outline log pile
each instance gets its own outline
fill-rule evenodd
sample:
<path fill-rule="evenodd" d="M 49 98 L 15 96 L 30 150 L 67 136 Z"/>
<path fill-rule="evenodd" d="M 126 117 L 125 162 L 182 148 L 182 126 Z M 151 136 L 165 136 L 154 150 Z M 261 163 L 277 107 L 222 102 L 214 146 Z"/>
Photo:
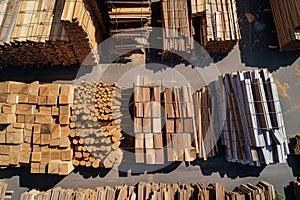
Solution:
<path fill-rule="evenodd" d="M 191 0 L 192 15 L 195 29 L 195 35 L 196 41 L 200 44 L 211 54 L 215 54 L 226 53 L 230 52 L 240 39 L 240 31 L 238 21 L 237 11 L 236 0 L 231 0 L 227 2 L 221 0 L 217 0 L 213 2 L 206 0 Z"/>
<path fill-rule="evenodd" d="M 106 168 L 110 168 L 119 166 L 123 157 L 123 153 L 119 147 L 122 139 L 121 126 L 120 128 L 121 118 L 120 108 L 121 88 L 116 83 L 110 84 L 99 82 L 82 81 L 75 89 L 75 100 L 72 109 L 71 126 L 77 129 L 71 132 L 71 139 L 74 152 L 73 164 L 76 166 L 82 166 L 96 168 L 102 167 Z"/>
<path fill-rule="evenodd" d="M 217 154 L 218 150 L 217 142 L 218 138 L 216 137 L 214 127 L 212 123 L 213 123 L 213 105 L 214 103 L 210 94 L 208 87 L 203 87 L 203 88 L 197 91 L 193 94 L 193 98 L 195 106 L 195 111 L 196 131 L 197 137 L 194 139 L 197 141 L 199 150 L 198 153 L 198 157 L 207 160 L 207 158 L 215 156 Z"/>
<path fill-rule="evenodd" d="M 194 34 L 188 10 L 188 5 L 187 1 L 181 0 L 172 1 L 170 0 L 161 0 L 162 8 L 162 22 L 164 30 L 163 33 L 163 49 L 174 53 L 179 52 L 190 52 L 194 47 L 193 38 L 193 34 Z"/>
<path fill-rule="evenodd" d="M 294 140 L 293 143 L 293 148 L 292 146 L 293 150 L 293 153 L 296 155 L 300 155 L 300 135 L 298 135 L 292 140 Z"/>
<path fill-rule="evenodd" d="M 300 179 L 298 176 L 297 180 L 291 182 L 290 184 L 292 187 L 292 189 L 294 193 L 294 198 L 296 199 L 300 199 Z"/>
<path fill-rule="evenodd" d="M 70 146 L 69 135 L 70 130 L 69 126 L 70 112 L 70 108 L 73 101 L 73 87 L 70 85 L 48 84 L 40 84 L 36 82 L 29 84 L 8 81 L 0 83 L 0 92 L 1 96 L 0 103 L 0 126 L 1 124 L 0 137 L 1 148 L 0 163 L 0 167 L 17 167 L 30 164 L 31 168 L 31 173 L 43 173 L 67 175 L 73 170 L 72 163 L 72 150 Z"/>
<path fill-rule="evenodd" d="M 270 2 L 274 19 L 277 32 L 277 35 L 279 43 L 280 51 L 287 51 L 300 50 L 300 2 L 296 0 L 289 0 L 285 1 L 275 0 L 270 0 Z"/>
<path fill-rule="evenodd" d="M 5 0 L 0 6 L 0 22 L 1 26 L 0 41 L 0 67 L 15 66 L 34 66 L 57 65 L 64 65 L 64 66 L 82 63 L 91 51 L 96 51 L 97 43 L 100 39 L 103 29 L 99 23 L 92 19 L 94 15 L 100 16 L 94 9 L 90 9 L 89 4 L 95 1 L 86 1 L 86 5 L 81 0 L 73 1 L 66 0 L 62 1 L 50 0 L 47 3 L 41 0 L 31 1 L 22 0 L 18 1 L 11 1 Z"/>
<path fill-rule="evenodd" d="M 226 146 L 226 157 L 227 161 L 258 166 L 268 164 L 281 163 L 285 163 L 288 155 L 289 151 L 283 118 L 276 85 L 271 74 L 265 68 L 264 70 L 246 71 L 223 75 L 216 84 L 224 84 L 225 94 L 221 94 L 219 100 L 220 109 L 225 117 L 220 121 L 223 128 L 222 135 L 222 144 Z"/>
<path fill-rule="evenodd" d="M 169 199 L 188 200 L 196 199 L 205 200 L 233 200 L 237 199 L 258 200 L 264 199 L 267 200 L 271 200 L 275 199 L 275 194 L 274 187 L 267 182 L 261 181 L 256 186 L 251 184 L 242 185 L 237 187 L 234 192 L 226 191 L 222 185 L 218 183 L 211 184 L 207 186 L 201 183 L 191 185 L 185 184 L 177 184 L 151 183 L 141 182 L 134 186 L 130 186 L 126 185 L 113 187 L 98 187 L 94 189 L 85 189 L 81 188 L 75 189 L 64 189 L 60 187 L 43 192 L 32 190 L 28 192 L 24 192 L 21 197 L 21 200 L 40 199 L 48 200 L 57 199 L 63 199 L 67 200 L 75 199 L 98 200 L 124 199 L 139 200 L 150 199 L 148 200 L 164 199 L 171 200 Z"/>

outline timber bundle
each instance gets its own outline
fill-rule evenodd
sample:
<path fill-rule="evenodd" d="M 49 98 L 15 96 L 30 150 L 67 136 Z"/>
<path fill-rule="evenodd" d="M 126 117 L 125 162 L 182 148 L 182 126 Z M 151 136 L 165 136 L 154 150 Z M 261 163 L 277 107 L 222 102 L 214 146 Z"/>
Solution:
<path fill-rule="evenodd" d="M 275 193 L 273 185 L 270 184 L 264 181 L 260 181 L 257 185 L 249 184 L 240 185 L 235 188 L 233 192 L 224 190 L 226 189 L 221 184 L 217 183 L 210 184 L 207 186 L 201 183 L 191 185 L 185 184 L 179 184 L 149 183 L 141 182 L 136 185 L 138 186 L 130 186 L 126 185 L 113 187 L 98 187 L 94 189 L 85 189 L 81 188 L 75 189 L 64 189 L 60 187 L 43 192 L 32 190 L 28 192 L 24 192 L 21 197 L 21 200 L 40 199 L 47 200 L 62 199 L 69 200 L 74 199 L 101 200 L 121 199 L 140 200 L 148 199 L 151 200 L 164 199 L 169 200 L 173 199 L 184 200 L 191 200 L 195 199 L 206 200 L 233 200 L 237 199 L 246 200 L 259 200 L 263 199 L 267 200 L 271 200 L 275 199 Z"/>
<path fill-rule="evenodd" d="M 84 61 L 91 51 L 97 52 L 97 45 L 100 41 L 102 32 L 103 32 L 101 15 L 96 5 L 96 1 L 79 0 L 73 1 L 65 0 L 61 1 L 53 0 L 46 1 L 40 0 L 4 0 L 0 5 L 0 23 L 1 27 L 0 40 L 0 66 L 22 66 L 71 65 L 81 63 Z"/>
<path fill-rule="evenodd" d="M 120 108 L 121 104 L 120 100 L 121 96 L 121 88 L 116 83 L 110 84 L 99 82 L 82 81 L 75 89 L 75 100 L 72 109 L 72 115 L 71 119 L 76 129 L 71 136 L 71 139 L 74 150 L 74 155 L 73 164 L 76 166 L 81 166 L 97 168 L 101 167 L 110 168 L 119 166 L 123 157 L 123 153 L 119 147 L 121 143 L 122 137 L 121 129 L 120 125 L 121 121 L 120 116 L 121 118 Z"/>
<path fill-rule="evenodd" d="M 162 88 L 162 86 L 157 84 L 153 84 L 150 77 L 143 77 L 137 76 L 134 86 L 134 124 L 136 163 L 159 164 L 163 164 L 168 161 L 193 161 L 198 157 L 206 159 L 217 154 L 217 147 L 215 146 L 217 139 L 214 134 L 212 126 L 210 123 L 211 114 L 211 106 L 208 89 L 204 88 L 198 91 L 193 96 L 190 86 L 180 87 L 170 87 Z M 164 109 L 161 108 L 163 104 Z M 166 156 L 167 160 L 164 159 Z M 195 113 L 197 114 L 195 118 Z"/>
<path fill-rule="evenodd" d="M 290 182 L 290 184 L 294 193 L 294 199 L 300 199 L 300 177 L 298 177 L 297 180 Z"/>
<path fill-rule="evenodd" d="M 296 155 L 300 155 L 300 135 L 296 135 L 295 139 L 294 137 L 292 142 L 293 144 L 292 149 L 293 147 L 293 153 Z"/>
<path fill-rule="evenodd" d="M 66 175 L 70 173 L 73 169 L 72 161 L 73 151 L 70 146 L 69 135 L 70 132 L 69 121 L 71 113 L 70 108 L 73 101 L 73 85 L 45 84 L 41 84 L 37 81 L 30 84 L 8 81 L 0 83 L 0 144 L 0 167 L 19 167 L 22 165 L 30 165 L 31 173 L 44 173 Z"/>
<path fill-rule="evenodd" d="M 226 102 L 225 104 L 219 103 L 223 107 L 219 109 L 223 112 L 224 119 L 221 119 L 221 126 L 224 126 L 222 134 L 222 144 L 226 146 L 226 161 L 259 166 L 263 164 L 285 163 L 287 158 L 289 151 L 283 118 L 277 89 L 272 76 L 266 69 L 244 72 L 239 72 L 225 75 L 219 78 L 219 83 L 224 85 L 225 94 L 221 95 L 220 102 Z"/>

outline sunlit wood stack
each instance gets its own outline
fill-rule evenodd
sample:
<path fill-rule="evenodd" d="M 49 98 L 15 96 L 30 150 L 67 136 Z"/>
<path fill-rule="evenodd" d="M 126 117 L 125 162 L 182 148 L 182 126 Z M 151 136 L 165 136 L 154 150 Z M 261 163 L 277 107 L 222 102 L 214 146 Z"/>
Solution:
<path fill-rule="evenodd" d="M 192 26 L 189 16 L 188 5 L 187 1 L 183 0 L 177 0 L 173 1 L 169 0 L 162 0 L 162 20 L 163 28 L 166 28 L 163 32 L 163 49 L 174 53 L 179 52 L 190 52 L 194 48 L 193 37 L 194 32 Z"/>
<path fill-rule="evenodd" d="M 0 166 L 5 167 L 17 167 L 30 164 L 31 168 L 31 173 L 43 173 L 67 175 L 73 170 L 72 163 L 72 150 L 70 145 L 69 134 L 70 130 L 69 125 L 69 121 L 71 112 L 70 108 L 73 101 L 73 86 L 69 85 L 49 84 L 40 84 L 36 82 L 29 84 L 8 81 L 0 83 L 0 92 L 1 96 L 0 105 L 0 116 L 1 132 L 0 141 L 1 145 Z"/>
<path fill-rule="evenodd" d="M 97 50 L 97 42 L 100 42 L 102 26 L 99 22 L 95 23 L 97 20 L 92 19 L 96 12 L 92 13 L 95 9 L 86 9 L 90 8 L 88 4 L 84 4 L 81 0 L 71 1 L 61 1 L 51 0 L 46 2 L 41 0 L 33 0 L 29 1 L 25 0 L 15 1 L 4 0 L 0 5 L 0 22 L 1 26 L 0 41 L 0 66 L 34 66 L 57 65 L 64 65 L 64 66 L 82 63 L 90 52 Z"/>
<path fill-rule="evenodd" d="M 224 105 L 220 109 L 223 113 L 224 119 L 221 119 L 221 124 L 223 128 L 222 135 L 222 144 L 226 146 L 226 157 L 227 161 L 258 166 L 267 164 L 286 163 L 287 156 L 289 153 L 287 138 L 277 89 L 272 76 L 266 69 L 262 70 L 237 72 L 220 77 L 218 84 L 224 84 L 225 94 L 220 96 L 219 102 L 226 102 L 225 104 L 219 103 L 219 105 Z"/>
<path fill-rule="evenodd" d="M 300 135 L 298 135 L 294 138 L 293 139 L 293 148 L 292 146 L 293 150 L 293 153 L 296 155 L 300 155 Z"/>
<path fill-rule="evenodd" d="M 226 191 L 222 185 L 218 183 L 214 183 L 207 186 L 201 183 L 197 183 L 192 185 L 175 183 L 171 184 L 157 183 L 151 183 L 141 182 L 134 186 L 125 185 L 113 187 L 98 187 L 94 189 L 79 188 L 77 189 L 64 189 L 59 187 L 43 192 L 32 190 L 28 192 L 24 192 L 21 196 L 21 200 L 40 199 L 46 200 L 63 199 L 69 200 L 73 199 L 100 200 L 122 199 L 141 200 L 147 199 L 151 200 L 164 199 L 172 200 L 170 199 L 187 200 L 191 199 L 208 200 L 235 200 L 239 199 L 244 200 L 244 199 L 251 200 L 259 200 L 263 199 L 267 200 L 271 200 L 275 199 L 275 193 L 274 188 L 271 184 L 261 181 L 257 185 L 247 184 L 236 187 L 235 192 Z"/>
<path fill-rule="evenodd" d="M 135 80 L 134 87 L 134 122 L 135 144 L 136 163 L 159 164 L 164 164 L 164 156 L 162 128 L 162 121 L 161 98 L 161 85 L 153 84 L 150 77 L 145 77 L 137 76 Z"/>
<path fill-rule="evenodd" d="M 294 199 L 300 199 L 300 179 L 298 176 L 297 180 L 291 182 L 290 184 L 292 188 L 294 194 L 292 195 L 294 195 Z"/>
<path fill-rule="evenodd" d="M 97 168 L 101 167 L 110 168 L 119 166 L 123 157 L 123 153 L 119 147 L 122 139 L 121 126 L 120 128 L 121 118 L 120 107 L 121 89 L 116 83 L 110 84 L 99 82 L 82 81 L 75 89 L 75 102 L 72 108 L 71 124 L 73 124 L 77 129 L 71 132 L 71 139 L 74 150 L 74 155 L 73 164 L 76 166 L 80 166 Z"/>
<path fill-rule="evenodd" d="M 270 2 L 274 19 L 276 27 L 280 50 L 283 51 L 287 51 L 300 50 L 300 2 L 297 0 L 288 0 L 284 1 L 276 0 L 270 0 Z"/>
<path fill-rule="evenodd" d="M 214 103 L 210 94 L 208 87 L 204 87 L 193 94 L 193 98 L 195 106 L 195 111 L 196 131 L 197 137 L 195 138 L 195 142 L 197 142 L 199 151 L 198 152 L 198 157 L 207 160 L 207 158 L 215 156 L 217 154 L 218 150 L 217 142 L 218 138 L 216 135 L 213 124 L 213 114 L 214 108 L 213 110 Z"/>
<path fill-rule="evenodd" d="M 194 24 L 195 32 L 195 38 L 197 42 L 201 45 L 211 54 L 227 53 L 230 52 L 240 39 L 240 28 L 239 28 L 237 11 L 236 0 L 223 1 L 221 0 L 212 1 L 206 0 L 191 0 L 191 8 L 192 16 Z"/>

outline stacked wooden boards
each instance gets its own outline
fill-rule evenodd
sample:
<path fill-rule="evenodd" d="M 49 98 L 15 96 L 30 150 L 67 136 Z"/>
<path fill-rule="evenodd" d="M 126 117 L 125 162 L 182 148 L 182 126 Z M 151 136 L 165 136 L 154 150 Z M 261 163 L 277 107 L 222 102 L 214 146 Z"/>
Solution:
<path fill-rule="evenodd" d="M 293 144 L 292 149 L 293 147 L 293 153 L 296 155 L 300 155 L 300 135 L 298 135 L 294 138 L 293 139 Z"/>
<path fill-rule="evenodd" d="M 294 198 L 296 199 L 300 199 L 300 178 L 297 178 L 297 180 L 291 182 L 290 184 L 292 187 L 292 189 L 294 193 Z"/>
<path fill-rule="evenodd" d="M 74 130 L 71 135 L 72 143 L 74 150 L 74 155 L 73 164 L 76 166 L 81 166 L 97 168 L 101 167 L 110 168 L 119 166 L 123 157 L 123 153 L 119 147 L 121 143 L 122 137 L 121 129 L 120 125 L 121 121 L 120 116 L 121 118 L 120 108 L 121 104 L 120 100 L 121 96 L 121 88 L 115 83 L 111 84 L 100 82 L 95 82 L 83 81 L 76 85 L 75 92 L 75 99 L 74 104 L 72 107 L 72 113 L 71 122 L 72 126 L 76 127 L 76 131 Z"/>
<path fill-rule="evenodd" d="M 218 0 L 214 1 L 204 0 L 191 0 L 191 9 L 194 24 L 196 41 L 201 45 L 211 54 L 227 53 L 230 52 L 240 39 L 240 30 L 238 22 L 236 0 Z"/>
<path fill-rule="evenodd" d="M 69 125 L 69 121 L 71 113 L 70 107 L 73 102 L 73 86 L 69 85 L 49 84 L 39 84 L 39 82 L 34 82 L 30 84 L 9 81 L 0 83 L 0 124 L 1 128 L 0 133 L 1 152 L 0 159 L 0 167 L 17 167 L 30 164 L 32 173 L 43 173 L 67 175 L 73 170 L 72 163 L 72 155 L 73 151 L 70 146 L 69 136 L 70 130 Z"/>
<path fill-rule="evenodd" d="M 2 182 L 0 182 L 0 200 L 4 200 L 5 198 L 5 196 L 7 188 L 8 185 L 6 183 Z"/>
<path fill-rule="evenodd" d="M 157 84 L 153 84 L 150 77 L 146 77 L 136 76 L 134 87 L 134 102 L 133 100 L 134 115 L 135 153 L 137 163 L 158 164 L 163 164 L 167 161 L 193 161 L 198 157 L 206 159 L 216 155 L 217 151 L 217 138 L 214 133 L 212 122 L 212 105 L 209 91 L 207 87 L 201 89 L 193 94 L 190 86 L 176 87 L 163 87 Z"/>
<path fill-rule="evenodd" d="M 275 193 L 274 188 L 271 184 L 261 181 L 256 186 L 251 184 L 242 185 L 237 187 L 234 192 L 226 191 L 222 185 L 218 183 L 211 184 L 207 186 L 201 183 L 191 185 L 187 184 L 177 184 L 151 183 L 141 182 L 134 186 L 122 185 L 124 186 L 108 187 L 98 187 L 94 189 L 85 189 L 81 188 L 75 189 L 67 189 L 57 188 L 44 192 L 40 192 L 36 190 L 32 190 L 28 192 L 24 192 L 21 197 L 21 200 L 41 199 L 46 200 L 62 199 L 69 200 L 73 199 L 100 200 L 122 199 L 139 200 L 147 199 L 152 200 L 162 199 L 169 200 L 173 199 L 184 200 L 190 200 L 194 199 L 205 200 L 234 200 L 238 199 L 245 200 L 259 200 L 263 199 L 267 200 L 271 200 L 275 199 Z"/>
<path fill-rule="evenodd" d="M 223 85 L 225 93 L 220 95 L 219 102 L 226 102 L 225 104 L 219 103 L 221 106 L 220 110 L 223 112 L 224 119 L 220 119 L 222 130 L 222 144 L 226 146 L 226 161 L 259 166 L 264 164 L 285 163 L 287 158 L 289 151 L 283 118 L 276 85 L 271 74 L 265 69 L 261 70 L 238 72 L 227 74 L 219 78 L 215 85 Z"/>
<path fill-rule="evenodd" d="M 180 52 L 190 52 L 194 47 L 193 34 L 193 30 L 189 14 L 188 5 L 187 1 L 183 0 L 175 0 L 177 1 L 169 0 L 161 0 L 162 8 L 162 24 L 164 29 L 163 34 L 163 50 L 169 51 L 173 53 Z"/>
<path fill-rule="evenodd" d="M 299 50 L 300 48 L 300 2 L 296 0 L 289 0 L 285 1 L 275 0 L 270 0 L 270 2 L 274 19 L 276 27 L 280 50 L 282 51 L 286 51 Z"/>
<path fill-rule="evenodd" d="M 81 0 L 75 1 L 60 1 L 52 0 L 47 2 L 40 0 L 5 0 L 0 6 L 0 22 L 1 26 L 0 41 L 0 66 L 33 66 L 56 65 L 69 65 L 82 63 L 90 52 L 96 49 L 97 43 L 101 37 L 101 26 L 92 19 L 96 12 L 92 13 L 95 9 L 89 9 L 89 4 L 95 1 L 85 1 L 90 3 L 85 5 Z"/>

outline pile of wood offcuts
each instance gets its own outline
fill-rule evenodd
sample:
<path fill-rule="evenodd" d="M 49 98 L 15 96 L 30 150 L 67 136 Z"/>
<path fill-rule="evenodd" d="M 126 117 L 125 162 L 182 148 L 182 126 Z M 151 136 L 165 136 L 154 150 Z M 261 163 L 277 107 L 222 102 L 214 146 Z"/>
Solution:
<path fill-rule="evenodd" d="M 110 84 L 99 82 L 83 81 L 77 85 L 75 89 L 75 99 L 72 111 L 71 124 L 77 129 L 71 135 L 72 145 L 74 149 L 74 155 L 73 164 L 76 166 L 81 166 L 97 168 L 101 167 L 110 168 L 119 166 L 123 157 L 123 153 L 119 147 L 121 143 L 122 137 L 121 129 L 120 125 L 121 121 L 120 116 L 121 118 L 120 108 L 121 104 L 120 100 L 121 96 L 121 89 L 116 83 Z"/>
<path fill-rule="evenodd" d="M 130 186 L 126 185 L 113 187 L 98 187 L 94 189 L 85 189 L 81 188 L 75 189 L 67 189 L 57 188 L 44 192 L 40 192 L 36 190 L 32 190 L 28 192 L 22 193 L 21 200 L 41 199 L 46 200 L 62 199 L 69 200 L 73 199 L 100 200 L 124 199 L 135 200 L 143 200 L 147 199 L 152 200 L 156 200 L 160 199 L 171 200 L 175 199 L 180 200 L 191 200 L 195 199 L 202 200 L 238 200 L 236 199 L 245 200 L 259 200 L 263 199 L 268 200 L 273 200 L 275 196 L 274 186 L 266 182 L 262 181 L 256 185 L 248 184 L 241 185 L 236 187 L 233 192 L 224 190 L 226 189 L 221 184 L 217 183 L 210 184 L 207 186 L 201 183 L 191 185 L 187 184 L 179 184 L 149 183 L 141 182 L 134 186 Z"/>
<path fill-rule="evenodd" d="M 222 144 L 226 146 L 226 160 L 230 162 L 237 162 L 242 164 L 246 164 L 258 166 L 266 164 L 285 163 L 289 152 L 287 138 L 277 89 L 272 76 L 265 68 L 264 70 L 246 71 L 227 74 L 221 77 L 218 84 L 223 84 L 225 92 L 221 95 L 219 101 L 221 106 L 220 110 L 223 111 L 221 122 L 223 128 L 222 135 Z"/>

